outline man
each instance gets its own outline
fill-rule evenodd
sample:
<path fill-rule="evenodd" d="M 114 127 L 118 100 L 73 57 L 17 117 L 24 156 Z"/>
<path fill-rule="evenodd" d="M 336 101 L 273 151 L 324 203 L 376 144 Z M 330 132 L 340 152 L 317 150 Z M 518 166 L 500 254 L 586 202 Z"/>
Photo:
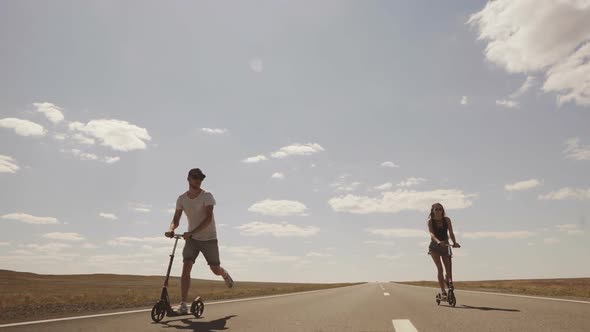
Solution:
<path fill-rule="evenodd" d="M 199 253 L 202 252 L 212 272 L 216 275 L 222 276 L 228 288 L 233 287 L 233 281 L 228 272 L 220 266 L 219 252 L 213 208 L 215 204 L 215 200 L 212 194 L 202 189 L 201 185 L 206 176 L 198 167 L 189 171 L 188 176 L 189 190 L 178 197 L 176 204 L 176 210 L 168 231 L 164 233 L 166 237 L 174 237 L 174 230 L 178 227 L 183 210 L 188 220 L 188 232 L 183 233 L 185 244 L 183 251 L 183 268 L 181 280 L 181 303 L 178 309 L 180 313 L 188 313 L 187 299 L 191 278 L 190 274 L 194 263 Z"/>

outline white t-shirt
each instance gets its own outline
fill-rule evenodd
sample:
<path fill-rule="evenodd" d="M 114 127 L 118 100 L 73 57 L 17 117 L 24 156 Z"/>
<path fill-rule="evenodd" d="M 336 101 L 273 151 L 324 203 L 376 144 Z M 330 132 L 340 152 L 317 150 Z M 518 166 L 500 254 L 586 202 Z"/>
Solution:
<path fill-rule="evenodd" d="M 216 205 L 213 195 L 209 192 L 202 190 L 198 196 L 192 199 L 188 197 L 188 191 L 179 196 L 176 203 L 176 210 L 183 210 L 188 220 L 188 231 L 192 231 L 199 226 L 206 216 L 206 206 Z M 213 215 L 210 224 L 199 232 L 193 233 L 192 238 L 196 240 L 212 240 L 217 238 L 215 222 L 214 216 Z"/>

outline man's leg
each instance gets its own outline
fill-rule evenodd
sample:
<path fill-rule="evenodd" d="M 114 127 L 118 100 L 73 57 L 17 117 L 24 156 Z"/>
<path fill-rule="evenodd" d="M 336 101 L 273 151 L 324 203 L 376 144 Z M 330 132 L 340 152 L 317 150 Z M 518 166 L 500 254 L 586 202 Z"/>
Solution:
<path fill-rule="evenodd" d="M 201 244 L 201 250 L 203 253 L 212 272 L 216 275 L 222 276 L 228 288 L 232 288 L 234 283 L 233 280 L 229 274 L 220 264 L 218 244 L 217 240 L 212 240 L 208 241 L 203 241 Z"/>
<path fill-rule="evenodd" d="M 181 305 L 187 301 L 188 293 L 190 288 L 191 276 L 191 271 L 194 263 L 199 253 L 198 242 L 190 238 L 185 241 L 185 245 L 183 251 L 183 266 L 181 278 Z"/>
<path fill-rule="evenodd" d="M 191 272 L 193 264 L 193 262 L 189 261 L 185 261 L 183 265 L 183 269 L 181 279 L 181 296 L 182 302 L 187 302 L 188 292 L 190 287 L 191 277 Z"/>

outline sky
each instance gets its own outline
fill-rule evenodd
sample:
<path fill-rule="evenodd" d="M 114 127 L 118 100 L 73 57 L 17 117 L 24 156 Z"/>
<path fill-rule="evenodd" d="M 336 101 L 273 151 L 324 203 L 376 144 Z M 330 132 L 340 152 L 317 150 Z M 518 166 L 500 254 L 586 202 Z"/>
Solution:
<path fill-rule="evenodd" d="M 0 220 L 0 268 L 47 274 L 106 273 L 164 275 L 174 241 L 163 236 L 173 216 L 176 198 L 187 190 L 186 172 L 197 166 L 208 176 L 202 186 L 216 197 L 215 215 L 222 263 L 236 281 L 328 282 L 435 280 L 437 271 L 428 253 L 427 219 L 431 204 L 441 201 L 451 219 L 461 248 L 454 251 L 454 280 L 577 277 L 590 277 L 590 241 L 590 1 L 397 1 L 168 1 L 7 1 L 0 2 Z M 195 278 L 215 279 L 201 256 L 192 271 Z M 172 275 L 180 275 L 181 242 Z M 180 231 L 188 227 L 183 215 Z"/>

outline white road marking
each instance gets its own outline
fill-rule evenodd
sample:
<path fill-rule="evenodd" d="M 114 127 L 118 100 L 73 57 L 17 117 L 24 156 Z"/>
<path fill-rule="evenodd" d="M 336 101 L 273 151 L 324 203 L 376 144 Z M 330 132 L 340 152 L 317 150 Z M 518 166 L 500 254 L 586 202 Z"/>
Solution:
<path fill-rule="evenodd" d="M 410 320 L 406 319 L 393 319 L 392 322 L 395 332 L 418 332 L 416 328 L 413 325 Z"/>
<path fill-rule="evenodd" d="M 571 300 L 567 299 L 554 298 L 540 297 L 523 295 L 509 294 L 501 293 L 487 292 L 479 291 L 461 290 L 455 289 L 455 292 L 461 292 L 472 293 L 492 295 L 506 296 L 515 297 L 527 298 L 545 300 L 568 302 L 587 304 L 590 304 L 590 301 Z M 439 289 L 435 287 L 423 286 L 410 285 L 395 283 L 395 284 L 403 286 L 412 287 Z"/>
<path fill-rule="evenodd" d="M 144 312 L 150 312 L 151 308 L 149 309 L 143 309 L 120 312 L 90 315 L 70 317 L 33 321 L 15 323 L 7 324 L 0 325 L 0 328 L 5 327 L 28 325 L 45 323 L 63 321 L 90 318 L 110 316 Z M 204 306 L 212 305 L 228 303 L 240 302 L 256 300 L 290 296 L 320 292 L 324 291 L 333 290 L 337 288 L 328 288 L 330 289 L 313 290 L 315 291 L 298 292 L 283 294 L 265 296 L 230 300 L 226 300 L 211 302 L 206 302 Z M 350 287 L 349 285 L 344 287 Z"/>
<path fill-rule="evenodd" d="M 385 291 L 384 296 L 390 296 L 390 293 L 386 292 Z"/>

